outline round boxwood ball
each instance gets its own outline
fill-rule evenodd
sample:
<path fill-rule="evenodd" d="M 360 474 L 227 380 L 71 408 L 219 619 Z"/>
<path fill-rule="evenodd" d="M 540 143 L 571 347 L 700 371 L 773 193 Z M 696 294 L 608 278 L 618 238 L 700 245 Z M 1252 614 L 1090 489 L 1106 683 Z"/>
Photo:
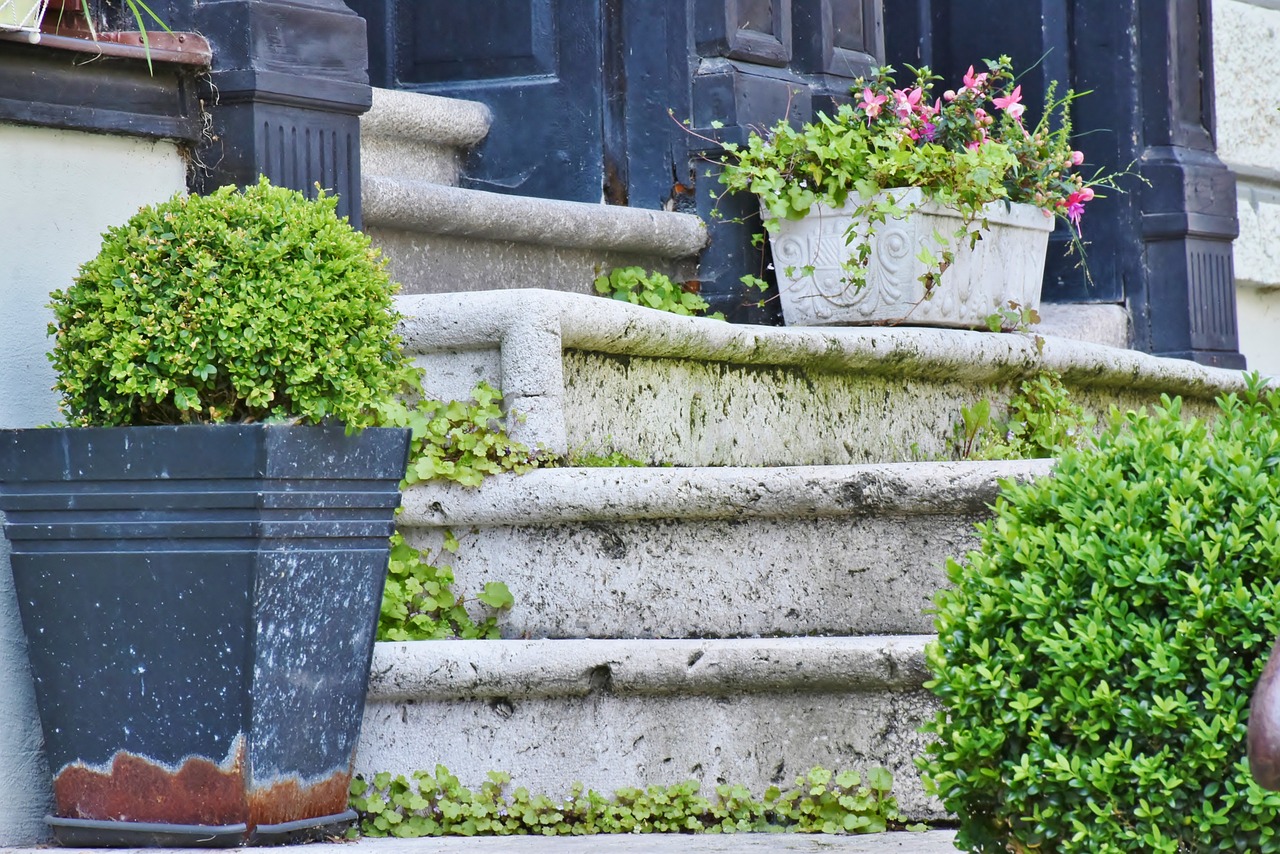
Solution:
<path fill-rule="evenodd" d="M 315 423 L 331 418 L 357 428 L 376 421 L 376 408 L 411 382 L 412 372 L 399 348 L 392 298 L 395 289 L 369 239 L 336 215 L 336 198 L 322 193 L 312 201 L 295 191 L 274 187 L 265 178 L 242 191 L 226 186 L 206 196 L 179 196 L 141 210 L 125 224 L 106 231 L 99 255 L 81 267 L 73 285 L 52 295 L 54 345 L 50 358 L 59 374 L 56 386 L 66 420 L 73 425 L 128 425 L 276 421 Z"/>
<path fill-rule="evenodd" d="M 1052 476 L 1031 484 L 1004 484 L 991 521 L 980 526 L 980 548 L 947 568 L 953 586 L 937 595 L 937 640 L 927 656 L 942 709 L 929 728 L 936 739 L 920 763 L 928 785 L 960 820 L 958 844 L 971 852 L 1280 852 L 1280 795 L 1262 790 L 1247 772 L 1246 739 L 1249 699 L 1280 621 L 1280 398 L 1254 377 L 1245 393 L 1221 400 L 1221 413 L 1212 424 L 1182 418 L 1178 401 L 1166 401 L 1154 411 L 1117 416 L 1092 448 L 1064 453 Z"/>

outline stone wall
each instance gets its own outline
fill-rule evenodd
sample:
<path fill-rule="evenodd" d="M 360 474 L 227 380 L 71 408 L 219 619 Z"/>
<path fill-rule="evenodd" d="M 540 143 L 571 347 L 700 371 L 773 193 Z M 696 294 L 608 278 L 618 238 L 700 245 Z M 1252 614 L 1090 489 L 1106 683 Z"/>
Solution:
<path fill-rule="evenodd" d="M 1280 95 L 1269 76 L 1280 53 L 1280 3 L 1275 0 L 1212 0 L 1218 152 L 1223 160 L 1238 176 L 1238 209 L 1241 231 L 1234 248 L 1240 345 L 1250 368 L 1280 376 L 1280 250 Z"/>
<path fill-rule="evenodd" d="M 176 143 L 0 123 L 0 149 L 8 176 L 0 182 L 0 428 L 32 427 L 57 419 L 56 398 L 51 390 L 55 374 L 44 356 L 49 346 L 45 328 L 53 314 L 45 307 L 51 291 L 69 285 L 79 265 L 97 254 L 101 231 L 128 218 L 143 204 L 164 199 L 186 187 L 186 163 Z M 46 835 L 41 818 L 47 811 L 49 791 L 25 650 L 8 563 L 7 541 L 0 540 L 0 714 L 6 722 L 0 728 L 0 845 L 32 843 Z"/>

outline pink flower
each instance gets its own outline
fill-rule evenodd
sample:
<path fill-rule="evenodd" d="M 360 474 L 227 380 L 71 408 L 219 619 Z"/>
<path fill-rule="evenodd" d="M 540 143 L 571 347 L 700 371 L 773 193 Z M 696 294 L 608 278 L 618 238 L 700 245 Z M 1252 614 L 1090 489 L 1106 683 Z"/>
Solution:
<path fill-rule="evenodd" d="M 883 95 L 876 95 L 870 88 L 864 88 L 863 99 L 858 105 L 859 109 L 864 110 L 869 119 L 875 118 L 881 111 L 881 107 L 887 100 L 887 96 Z"/>
<path fill-rule="evenodd" d="M 984 85 L 988 77 L 988 73 L 985 72 L 974 75 L 974 68 L 971 64 L 968 69 L 963 78 L 963 82 L 967 88 L 974 89 L 978 88 Z"/>
<path fill-rule="evenodd" d="M 898 117 L 904 119 L 908 118 L 918 109 L 922 94 L 922 89 L 918 87 L 909 92 L 905 90 L 894 90 L 894 94 L 896 101 L 895 112 Z"/>
<path fill-rule="evenodd" d="M 1070 157 L 1070 165 L 1074 166 L 1078 166 L 1082 164 L 1084 160 L 1083 152 L 1076 150 L 1072 150 Z"/>
<path fill-rule="evenodd" d="M 934 140 L 936 133 L 936 127 L 932 122 L 925 120 L 920 128 L 913 128 L 908 131 L 908 134 L 913 141 L 918 141 L 922 138 L 930 142 Z"/>
<path fill-rule="evenodd" d="M 1084 204 L 1094 198 L 1094 191 L 1088 187 L 1084 187 L 1070 194 L 1065 201 L 1068 220 L 1079 229 L 1080 220 L 1084 211 Z"/>
<path fill-rule="evenodd" d="M 989 125 L 993 123 L 993 118 L 982 108 L 980 107 L 974 110 L 974 117 L 979 125 Z"/>
<path fill-rule="evenodd" d="M 948 89 L 943 94 L 943 99 L 949 102 L 953 101 L 956 97 L 956 91 Z"/>
<path fill-rule="evenodd" d="M 1004 110 L 1014 119 L 1020 121 L 1022 115 L 1025 111 L 1025 105 L 1021 104 L 1021 88 L 1019 84 L 1009 96 L 1001 98 L 994 98 L 993 102 L 998 109 Z"/>

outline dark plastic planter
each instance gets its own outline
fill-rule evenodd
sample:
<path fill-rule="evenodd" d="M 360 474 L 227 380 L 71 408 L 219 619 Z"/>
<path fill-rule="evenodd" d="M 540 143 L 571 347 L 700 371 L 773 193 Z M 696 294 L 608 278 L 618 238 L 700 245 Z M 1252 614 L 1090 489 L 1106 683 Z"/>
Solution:
<path fill-rule="evenodd" d="M 351 820 L 346 801 L 365 695 L 394 514 L 407 455 L 408 431 L 371 429 L 349 437 L 339 428 L 272 425 L 0 430 L 0 498 L 54 787 L 58 815 L 49 819 L 59 842 L 72 845 L 230 845 L 292 841 L 322 835 Z"/>

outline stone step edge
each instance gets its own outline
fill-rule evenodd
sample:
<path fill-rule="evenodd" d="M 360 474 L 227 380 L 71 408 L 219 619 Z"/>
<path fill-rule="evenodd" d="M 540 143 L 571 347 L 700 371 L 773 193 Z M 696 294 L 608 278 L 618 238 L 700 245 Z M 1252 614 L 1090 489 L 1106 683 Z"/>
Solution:
<path fill-rule="evenodd" d="M 403 319 L 399 328 L 407 354 L 450 359 L 460 351 L 497 351 L 497 375 L 484 377 L 502 388 L 505 406 L 519 413 L 525 421 L 507 425 L 514 439 L 563 454 L 568 450 L 563 408 L 565 390 L 564 351 L 576 350 L 635 358 L 667 358 L 739 365 L 803 368 L 807 370 L 931 381 L 939 377 L 978 385 L 1021 381 L 1048 370 L 1060 374 L 1068 387 L 1160 392 L 1208 402 L 1225 392 L 1244 389 L 1242 373 L 1075 340 L 1029 335 L 902 327 L 781 328 L 731 324 L 706 318 L 684 317 L 596 296 L 533 288 L 399 296 L 395 298 Z"/>
<path fill-rule="evenodd" d="M 691 258 L 699 254 L 709 241 L 706 227 L 698 217 L 679 213 L 509 195 L 376 175 L 362 177 L 362 201 L 364 225 L 368 229 L 389 229 L 474 238 L 499 242 L 532 244 L 556 247 L 634 253 L 674 259 Z"/>
<path fill-rule="evenodd" d="M 486 105 L 473 101 L 449 98 L 408 91 L 376 88 L 372 88 L 372 107 L 360 119 L 361 141 L 395 140 L 408 145 L 421 145 L 464 149 L 476 145 L 488 135 L 492 120 L 492 113 Z"/>
<path fill-rule="evenodd" d="M 766 366 L 795 366 L 911 378 L 938 377 L 984 383 L 1026 378 L 1046 370 L 1058 371 L 1067 381 L 1087 387 L 1161 391 L 1204 400 L 1245 388 L 1241 372 L 1065 338 L 920 327 L 768 327 L 681 316 L 592 295 L 529 288 L 449 293 L 404 295 L 396 298 L 398 310 L 406 317 L 399 328 L 406 353 L 419 354 L 492 348 L 516 343 L 523 358 L 553 355 L 532 350 L 540 342 L 556 350 L 554 362 L 537 378 L 542 388 L 563 383 L 559 352 L 577 350 L 647 358 L 675 358 Z"/>
<path fill-rule="evenodd" d="M 784 692 L 833 693 L 920 690 L 929 677 L 923 654 L 933 635 L 752 638 L 722 639 L 601 639 L 378 642 L 375 646 L 368 697 L 371 702 L 434 701 L 583 697 L 602 690 L 621 697 L 712 696 Z"/>
<path fill-rule="evenodd" d="M 410 528 L 458 525 L 513 526 L 668 519 L 691 521 L 761 518 L 864 517 L 878 515 L 970 515 L 984 512 L 995 499 L 1002 479 L 1024 482 L 1051 474 L 1054 460 L 889 463 L 885 464 L 767 467 L 615 468 L 553 468 L 487 478 L 478 488 L 431 481 L 411 487 L 404 492 L 399 525 Z"/>

